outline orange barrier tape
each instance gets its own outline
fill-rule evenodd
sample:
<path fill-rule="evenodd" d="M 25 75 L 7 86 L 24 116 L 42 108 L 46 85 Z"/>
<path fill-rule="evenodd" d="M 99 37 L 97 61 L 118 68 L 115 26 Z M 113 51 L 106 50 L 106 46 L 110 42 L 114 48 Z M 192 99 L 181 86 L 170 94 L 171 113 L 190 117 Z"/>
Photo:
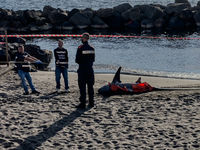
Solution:
<path fill-rule="evenodd" d="M 128 36 L 124 35 L 89 35 L 92 37 L 103 37 L 118 38 L 138 38 L 153 39 L 164 39 L 179 40 L 193 40 L 191 39 L 199 40 L 200 38 L 196 38 L 184 37 L 161 37 L 145 36 L 132 36 L 126 35 Z M 80 37 L 83 35 L 77 35 L 61 34 L 38 34 L 36 35 L 7 35 L 7 37 Z M 0 35 L 0 37 L 5 37 L 5 35 Z"/>

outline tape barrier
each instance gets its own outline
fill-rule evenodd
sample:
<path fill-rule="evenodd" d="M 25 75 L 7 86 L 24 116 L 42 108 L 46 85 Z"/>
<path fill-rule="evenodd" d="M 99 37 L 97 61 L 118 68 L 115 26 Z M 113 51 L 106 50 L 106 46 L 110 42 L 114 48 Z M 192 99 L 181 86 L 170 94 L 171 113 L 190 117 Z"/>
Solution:
<path fill-rule="evenodd" d="M 115 38 L 134 38 L 149 39 L 163 39 L 178 40 L 199 40 L 200 38 L 196 38 L 184 37 L 162 37 L 146 36 L 138 36 L 122 35 L 89 35 L 92 37 L 100 37 Z M 7 37 L 82 37 L 82 35 L 78 35 L 66 34 L 37 34 L 35 35 L 7 35 Z M 0 35 L 0 37 L 5 37 L 5 35 Z"/>

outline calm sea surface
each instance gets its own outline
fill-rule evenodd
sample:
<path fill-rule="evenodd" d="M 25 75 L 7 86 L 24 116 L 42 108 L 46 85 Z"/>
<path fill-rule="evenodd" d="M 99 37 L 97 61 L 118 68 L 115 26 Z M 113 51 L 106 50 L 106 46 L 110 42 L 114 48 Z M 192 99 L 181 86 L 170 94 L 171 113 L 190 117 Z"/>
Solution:
<path fill-rule="evenodd" d="M 189 78 L 200 79 L 200 40 L 195 39 L 189 40 L 172 40 L 164 39 L 122 38 L 90 38 L 90 43 L 96 48 L 96 60 L 94 66 L 96 72 L 115 72 L 119 66 L 122 66 L 122 71 L 127 73 L 149 75 L 163 76 L 185 78 Z M 110 0 L 108 1 L 102 0 L 47 0 L 43 1 L 39 0 L 0 0 L 0 7 L 5 9 L 22 10 L 30 9 L 39 10 L 43 10 L 43 6 L 49 5 L 55 8 L 60 8 L 71 11 L 74 7 L 79 9 L 92 8 L 97 11 L 100 8 L 111 8 L 123 3 L 128 3 L 132 5 L 148 4 L 152 3 L 166 5 L 175 1 L 175 0 Z M 129 31 L 110 32 L 102 31 L 91 31 L 92 34 L 108 34 L 137 35 L 169 37 L 183 37 L 200 38 L 199 31 L 199 28 L 194 31 L 159 31 L 155 30 Z M 77 48 L 81 43 L 79 38 L 63 38 L 64 42 L 64 47 L 68 49 L 69 57 L 69 70 L 76 70 L 77 66 L 75 63 L 75 57 Z M 27 44 L 34 44 L 39 45 L 42 49 L 53 50 L 57 47 L 57 38 L 34 38 L 32 39 L 27 39 Z M 190 0 L 191 6 L 196 6 L 198 1 L 199 0 Z M 50 66 L 53 71 L 54 68 L 54 58 Z M 75 32 L 78 34 L 81 34 L 84 30 Z M 70 32 L 67 34 L 76 34 L 74 32 Z"/>

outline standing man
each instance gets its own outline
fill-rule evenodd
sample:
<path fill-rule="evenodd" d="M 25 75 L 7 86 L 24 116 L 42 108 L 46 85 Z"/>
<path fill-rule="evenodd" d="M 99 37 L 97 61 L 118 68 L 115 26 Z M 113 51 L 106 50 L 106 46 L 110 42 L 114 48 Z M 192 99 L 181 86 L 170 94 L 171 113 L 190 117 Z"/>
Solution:
<path fill-rule="evenodd" d="M 56 89 L 58 94 L 60 91 L 60 84 L 61 72 L 62 74 L 64 79 L 65 85 L 65 92 L 69 93 L 70 92 L 68 84 L 68 53 L 67 49 L 63 48 L 63 42 L 64 41 L 60 40 L 58 42 L 58 48 L 55 49 L 54 52 L 56 67 L 55 71 L 56 81 Z"/>
<path fill-rule="evenodd" d="M 23 87 L 25 92 L 24 95 L 29 95 L 28 86 L 27 88 L 26 80 L 26 78 L 32 91 L 32 94 L 37 94 L 41 93 L 37 91 L 32 82 L 32 79 L 29 73 L 31 70 L 30 62 L 34 62 L 38 64 L 42 64 L 42 62 L 36 58 L 32 56 L 31 56 L 26 52 L 24 52 L 24 46 L 22 45 L 21 44 L 18 48 L 18 53 L 16 55 L 15 61 L 16 69 L 18 70 L 18 74 L 22 81 L 22 85 Z"/>
<path fill-rule="evenodd" d="M 94 78 L 93 63 L 95 60 L 95 51 L 94 47 L 88 44 L 89 37 L 90 37 L 89 33 L 83 33 L 82 35 L 82 39 L 81 39 L 83 44 L 79 46 L 76 55 L 76 63 L 79 64 L 78 75 L 78 83 L 80 91 L 80 104 L 77 106 L 75 107 L 80 108 L 86 108 L 86 83 L 88 87 L 89 103 L 88 107 L 94 107 L 94 91 L 93 87 L 94 83 Z"/>

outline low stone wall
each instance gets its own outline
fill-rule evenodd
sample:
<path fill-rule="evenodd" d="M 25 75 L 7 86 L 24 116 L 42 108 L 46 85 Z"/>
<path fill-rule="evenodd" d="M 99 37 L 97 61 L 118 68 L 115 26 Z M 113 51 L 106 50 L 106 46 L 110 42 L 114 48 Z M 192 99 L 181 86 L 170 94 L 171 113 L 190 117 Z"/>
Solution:
<path fill-rule="evenodd" d="M 191 7 L 190 3 L 186 0 L 175 0 L 175 3 L 169 4 L 167 6 L 156 4 L 131 6 L 130 4 L 126 3 L 120 5 L 112 8 L 101 8 L 98 10 L 94 10 L 91 8 L 83 9 L 85 10 L 74 9 L 70 11 L 59 9 L 61 8 L 54 8 L 50 6 L 46 6 L 41 10 L 22 10 L 16 11 L 4 9 L 0 8 L 0 31 L 5 31 L 5 30 L 17 32 L 28 32 L 52 30 L 72 30 L 76 28 L 80 29 L 87 28 L 103 29 L 108 28 L 142 28 L 147 29 L 156 27 L 157 28 L 179 28 L 190 27 L 195 28 L 200 25 L 200 2 L 197 3 L 197 6 Z"/>

